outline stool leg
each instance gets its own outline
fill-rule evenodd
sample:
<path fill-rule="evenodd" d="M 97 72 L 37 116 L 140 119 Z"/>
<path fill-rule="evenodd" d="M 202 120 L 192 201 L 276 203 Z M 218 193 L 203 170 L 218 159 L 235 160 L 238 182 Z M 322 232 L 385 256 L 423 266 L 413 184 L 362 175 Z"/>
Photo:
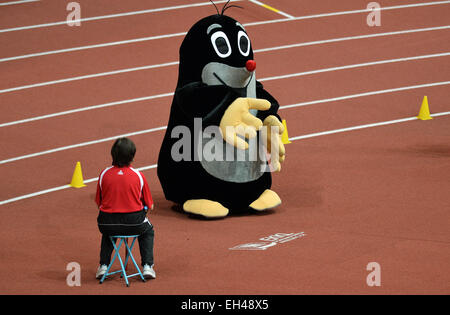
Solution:
<path fill-rule="evenodd" d="M 126 255 L 124 264 L 127 271 L 128 260 L 130 256 L 130 251 L 128 245 L 128 240 L 127 238 L 125 243 L 126 245 Z M 133 239 L 131 247 L 132 249 L 135 239 Z"/>
<path fill-rule="evenodd" d="M 139 236 L 134 236 L 130 246 L 128 243 L 128 237 L 115 236 L 115 237 L 109 236 L 112 243 L 113 247 L 115 251 L 114 255 L 109 265 L 105 274 L 101 277 L 100 283 L 102 283 L 106 277 L 106 276 L 111 275 L 119 272 L 124 279 L 128 288 L 130 285 L 128 278 L 135 276 L 140 275 L 143 282 L 146 282 L 145 278 L 144 278 L 142 273 L 132 254 L 132 249 L 138 237 Z M 129 277 L 126 272 L 126 266 L 130 257 L 131 259 L 138 272 L 139 273 L 131 274 Z M 110 272 L 110 270 L 116 258 L 118 258 L 121 268 L 121 269 L 116 271 Z M 124 263 L 120 254 L 120 250 L 124 242 L 125 243 L 125 247 L 126 255 Z M 116 238 L 120 239 L 117 247 L 116 243 Z"/>
<path fill-rule="evenodd" d="M 132 242 L 130 247 L 129 247 L 127 242 L 126 245 L 127 249 L 130 254 L 129 256 L 132 260 L 132 261 L 140 276 L 143 282 L 146 282 L 145 278 L 144 278 L 142 273 L 132 254 L 131 253 L 133 247 L 137 238 L 138 237 L 135 237 Z M 128 260 L 128 257 L 127 258 Z"/>
<path fill-rule="evenodd" d="M 119 243 L 119 247 L 117 248 L 113 237 L 110 236 L 109 238 L 111 241 L 115 252 L 113 257 L 105 273 L 100 280 L 100 284 L 103 283 L 107 275 L 108 275 L 111 268 L 115 260 L 119 253 L 118 248 L 120 249 L 121 245 L 121 243 Z M 119 256 L 120 258 L 120 255 Z"/>
<path fill-rule="evenodd" d="M 125 281 L 128 288 L 129 286 L 128 277 L 127 277 L 124 265 L 120 256 L 119 254 L 118 256 L 119 262 L 121 266 L 122 270 L 122 274 L 125 279 Z M 121 241 L 123 240 L 122 238 Z"/>
<path fill-rule="evenodd" d="M 122 269 L 122 275 L 125 279 L 125 282 L 127 285 L 128 288 L 131 285 L 128 282 L 127 272 L 126 274 L 125 270 L 125 266 L 123 265 L 122 258 L 121 259 L 120 254 L 119 254 L 116 256 L 119 260 L 120 266 Z M 122 247 L 122 243 L 128 244 L 123 240 L 125 239 L 121 238 L 119 244 L 119 245 L 116 250 L 116 253 L 119 253 L 120 248 Z M 128 245 L 127 246 L 128 248 Z"/>

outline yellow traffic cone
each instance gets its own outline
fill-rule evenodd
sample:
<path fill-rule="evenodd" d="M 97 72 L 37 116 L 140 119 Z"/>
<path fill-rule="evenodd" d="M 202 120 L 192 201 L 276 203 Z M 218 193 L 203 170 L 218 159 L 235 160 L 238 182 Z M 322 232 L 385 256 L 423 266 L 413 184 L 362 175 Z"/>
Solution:
<path fill-rule="evenodd" d="M 288 144 L 292 142 L 289 139 L 287 127 L 286 120 L 285 121 L 283 118 L 282 123 L 284 127 L 284 131 L 281 138 L 283 144 Z"/>
<path fill-rule="evenodd" d="M 83 177 L 81 167 L 81 163 L 79 162 L 77 162 L 72 178 L 70 185 L 71 186 L 75 188 L 79 188 L 87 186 L 84 184 Z"/>
<path fill-rule="evenodd" d="M 420 110 L 419 114 L 417 117 L 418 119 L 423 120 L 431 120 L 432 118 L 430 115 L 428 100 L 427 96 L 424 96 L 422 104 Z"/>

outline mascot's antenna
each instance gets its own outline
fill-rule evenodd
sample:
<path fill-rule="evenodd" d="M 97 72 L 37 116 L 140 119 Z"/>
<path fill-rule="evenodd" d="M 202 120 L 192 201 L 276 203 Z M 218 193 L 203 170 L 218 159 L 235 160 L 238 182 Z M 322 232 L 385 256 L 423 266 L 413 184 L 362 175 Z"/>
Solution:
<path fill-rule="evenodd" d="M 214 6 L 216 9 L 218 16 L 220 14 L 218 9 L 215 3 L 211 0 L 210 1 Z"/>
<path fill-rule="evenodd" d="M 233 7 L 240 8 L 242 9 L 243 7 L 236 5 L 229 5 L 229 4 L 231 0 L 228 0 L 222 9 L 221 14 L 222 16 L 226 10 Z"/>
<path fill-rule="evenodd" d="M 218 15 L 223 15 L 226 10 L 233 7 L 241 8 L 242 10 L 242 7 L 237 5 L 229 5 L 229 4 L 231 0 L 229 0 L 225 3 L 224 7 L 223 7 L 221 12 L 219 12 L 219 10 L 216 4 L 211 0 L 210 1 L 214 6 L 216 10 Z"/>

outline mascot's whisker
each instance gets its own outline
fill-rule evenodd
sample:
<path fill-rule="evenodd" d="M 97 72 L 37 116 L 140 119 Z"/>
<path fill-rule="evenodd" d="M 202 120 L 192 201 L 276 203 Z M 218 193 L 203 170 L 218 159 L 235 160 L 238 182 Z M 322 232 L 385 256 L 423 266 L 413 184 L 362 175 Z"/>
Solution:
<path fill-rule="evenodd" d="M 227 84 L 222 80 L 218 74 L 214 72 L 213 74 L 223 85 L 227 86 Z"/>
<path fill-rule="evenodd" d="M 219 81 L 225 86 L 229 86 L 228 85 L 224 80 L 222 80 L 218 74 L 214 72 L 213 74 L 218 80 Z M 248 83 L 242 88 L 248 88 L 249 85 L 252 81 L 252 77 L 253 79 L 254 72 L 252 72 L 250 78 L 248 79 Z"/>

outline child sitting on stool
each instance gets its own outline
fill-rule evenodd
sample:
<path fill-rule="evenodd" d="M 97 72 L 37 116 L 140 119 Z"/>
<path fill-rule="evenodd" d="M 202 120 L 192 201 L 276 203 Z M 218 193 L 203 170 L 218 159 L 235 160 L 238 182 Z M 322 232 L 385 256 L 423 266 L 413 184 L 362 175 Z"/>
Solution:
<path fill-rule="evenodd" d="M 120 138 L 116 140 L 111 149 L 112 161 L 112 165 L 101 172 L 99 178 L 97 186 L 96 200 L 99 210 L 99 214 L 97 219 L 98 227 L 102 235 L 100 255 L 100 265 L 95 276 L 98 280 L 105 274 L 110 263 L 113 246 L 109 237 L 113 235 L 139 235 L 138 240 L 141 257 L 142 272 L 145 279 L 156 278 L 156 274 L 153 268 L 153 255 L 154 229 L 147 217 L 147 209 L 153 210 L 154 205 L 147 181 L 143 174 L 130 166 L 134 158 L 136 150 L 135 144 L 129 138 Z"/>

